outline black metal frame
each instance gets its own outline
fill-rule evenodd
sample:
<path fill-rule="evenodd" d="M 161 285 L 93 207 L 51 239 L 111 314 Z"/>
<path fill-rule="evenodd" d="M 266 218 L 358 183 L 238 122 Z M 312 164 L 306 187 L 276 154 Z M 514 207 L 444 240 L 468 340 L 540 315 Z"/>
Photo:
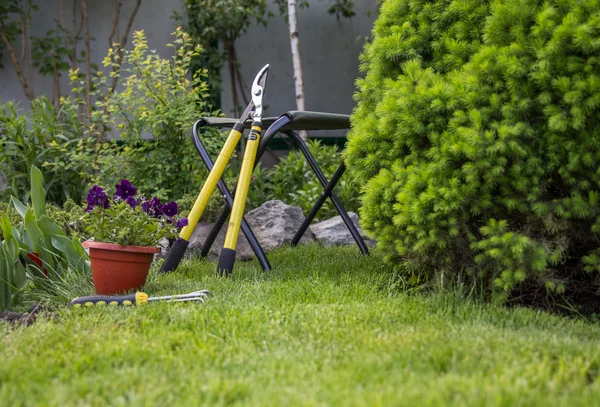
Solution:
<path fill-rule="evenodd" d="M 353 237 L 358 247 L 365 256 L 369 254 L 368 248 L 333 189 L 345 171 L 346 168 L 343 161 L 329 181 L 328 181 L 310 152 L 307 145 L 296 132 L 291 130 L 281 131 L 285 126 L 292 124 L 293 118 L 292 113 L 285 113 L 272 123 L 263 135 L 255 162 L 255 166 L 259 161 L 276 134 L 280 133 L 290 138 L 300 150 L 323 187 L 324 191 L 312 207 L 300 228 L 292 240 L 292 245 L 297 245 L 327 198 L 331 199 L 335 208 Z M 204 242 L 201 252 L 202 258 L 207 256 L 218 234 L 227 220 L 233 204 L 233 196 L 223 181 L 219 179 L 218 186 L 225 200 L 225 205 Z M 267 272 L 272 268 L 263 250 L 247 222 L 243 218 L 241 228 L 255 254 L 262 268 Z M 192 140 L 206 167 L 209 171 L 213 168 L 213 163 L 200 139 L 198 132 L 199 128 L 204 127 L 210 124 L 204 119 L 199 119 L 192 128 Z"/>

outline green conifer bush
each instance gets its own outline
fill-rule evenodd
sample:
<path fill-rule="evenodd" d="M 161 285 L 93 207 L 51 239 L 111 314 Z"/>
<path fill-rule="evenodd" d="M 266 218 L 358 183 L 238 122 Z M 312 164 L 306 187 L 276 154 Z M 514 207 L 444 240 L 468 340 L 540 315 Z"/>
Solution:
<path fill-rule="evenodd" d="M 349 168 L 364 184 L 361 213 L 364 227 L 377 239 L 389 262 L 399 265 L 413 281 L 466 280 L 479 285 L 503 300 L 519 287 L 543 287 L 558 294 L 577 286 L 597 291 L 600 281 L 600 1 L 588 0 L 438 0 L 389 0 L 384 2 L 370 42 L 361 57 L 365 79 L 359 81 L 358 105 L 352 117 L 353 127 L 346 155 Z"/>

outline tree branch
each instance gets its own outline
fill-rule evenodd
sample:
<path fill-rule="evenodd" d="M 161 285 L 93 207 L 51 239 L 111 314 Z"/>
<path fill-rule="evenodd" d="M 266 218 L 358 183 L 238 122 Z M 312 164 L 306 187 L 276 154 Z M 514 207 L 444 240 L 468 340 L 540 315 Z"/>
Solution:
<path fill-rule="evenodd" d="M 24 75 L 17 57 L 13 48 L 5 33 L 4 28 L 5 28 L 3 20 L 0 19 L 0 36 L 8 53 L 12 63 L 14 67 L 20 82 L 25 94 L 29 101 L 33 101 L 35 98 L 34 94 L 27 82 L 25 75 Z"/>
<path fill-rule="evenodd" d="M 122 0 L 117 0 L 116 3 L 116 10 L 117 11 L 113 10 L 112 15 L 112 27 L 111 32 L 108 39 L 109 43 L 109 48 L 113 46 L 114 41 L 114 37 L 116 33 L 119 23 L 120 14 L 122 5 Z"/>
<path fill-rule="evenodd" d="M 87 0 L 81 0 L 82 10 L 83 15 L 84 35 L 85 57 L 85 68 L 86 72 L 85 75 L 86 77 L 85 90 L 86 112 L 87 110 L 88 123 L 91 124 L 91 88 L 92 84 L 91 82 L 92 78 L 91 67 L 91 58 L 90 54 L 91 52 L 89 32 L 89 17 L 87 4 Z"/>
<path fill-rule="evenodd" d="M 73 55 L 70 57 L 71 61 L 71 69 L 74 70 L 77 68 L 77 44 L 78 40 L 77 29 L 77 1 L 73 0 L 72 7 L 72 40 L 71 38 L 72 44 Z"/>
<path fill-rule="evenodd" d="M 120 69 L 120 66 L 122 62 L 123 54 L 126 43 L 130 33 L 137 13 L 140 7 L 142 0 L 137 0 L 133 11 L 129 18 L 126 28 L 119 44 L 119 48 L 117 52 L 118 57 L 119 61 L 119 67 L 113 67 L 113 73 Z M 119 75 L 113 75 L 112 82 L 109 91 L 109 95 L 113 93 L 118 83 Z"/>

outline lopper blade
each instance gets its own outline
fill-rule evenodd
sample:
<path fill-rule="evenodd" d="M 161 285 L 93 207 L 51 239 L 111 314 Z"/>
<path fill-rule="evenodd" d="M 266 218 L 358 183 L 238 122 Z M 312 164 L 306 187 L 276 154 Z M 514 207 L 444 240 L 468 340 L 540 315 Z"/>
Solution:
<path fill-rule="evenodd" d="M 255 120 L 260 120 L 262 116 L 262 109 L 263 107 L 262 102 L 268 74 L 269 66 L 271 65 L 267 64 L 258 72 L 253 82 L 251 91 L 252 93 L 252 100 L 255 107 L 251 117 Z"/>

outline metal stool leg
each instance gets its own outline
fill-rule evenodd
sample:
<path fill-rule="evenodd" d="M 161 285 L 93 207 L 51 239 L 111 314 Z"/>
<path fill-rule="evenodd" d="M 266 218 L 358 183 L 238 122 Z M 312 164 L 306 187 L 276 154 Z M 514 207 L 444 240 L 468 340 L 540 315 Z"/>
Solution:
<path fill-rule="evenodd" d="M 330 197 L 335 207 L 360 249 L 363 254 L 368 255 L 369 251 L 363 239 L 351 220 L 341 202 L 335 193 L 336 192 L 330 191 Z M 294 140 L 305 156 L 311 168 L 317 177 L 323 188 L 327 188 L 328 182 L 326 178 L 311 154 L 306 144 L 299 136 L 298 134 L 292 131 L 285 132 Z"/>
<path fill-rule="evenodd" d="M 292 240 L 291 244 L 294 246 L 298 245 L 302 237 L 310 225 L 320 209 L 330 195 L 334 188 L 337 184 L 339 180 L 344 173 L 346 168 L 343 162 L 338 168 L 332 177 L 321 195 L 315 203 L 308 214 Z"/>

